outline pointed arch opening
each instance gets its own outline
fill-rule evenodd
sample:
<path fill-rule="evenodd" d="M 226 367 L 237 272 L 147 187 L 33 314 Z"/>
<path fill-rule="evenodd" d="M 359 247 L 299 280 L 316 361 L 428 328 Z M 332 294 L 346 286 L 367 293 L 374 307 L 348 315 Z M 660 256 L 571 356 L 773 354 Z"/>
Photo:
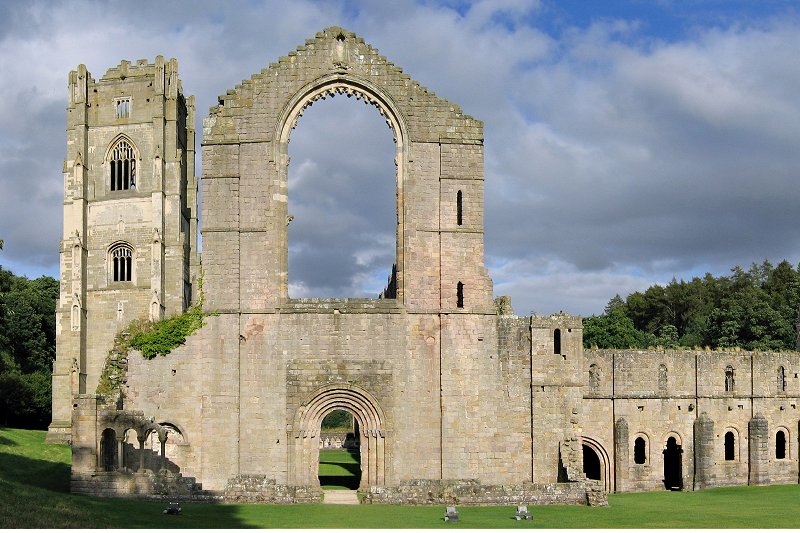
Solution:
<path fill-rule="evenodd" d="M 345 294 L 359 298 L 403 299 L 403 186 L 407 165 L 407 129 L 399 112 L 381 90 L 365 80 L 346 74 L 338 73 L 322 77 L 303 88 L 292 98 L 278 122 L 275 160 L 279 179 L 288 185 L 287 196 L 288 246 L 283 261 L 285 275 L 281 290 L 283 298 L 307 298 L 313 296 L 342 298 Z M 335 225 L 332 216 L 315 216 L 316 208 L 307 209 L 298 203 L 296 214 L 295 199 L 300 199 L 292 190 L 305 176 L 301 173 L 296 177 L 294 166 L 290 169 L 289 138 L 305 110 L 314 103 L 335 96 L 339 99 L 354 99 L 374 106 L 389 127 L 388 138 L 394 143 L 394 158 L 382 157 L 390 162 L 383 167 L 393 167 L 394 179 L 375 177 L 395 190 L 376 193 L 380 200 L 388 200 L 388 207 L 382 207 L 358 200 L 364 189 L 343 178 L 326 174 L 322 182 L 326 187 L 311 187 L 310 192 L 318 197 L 318 206 L 327 204 L 337 215 Z M 339 239 L 325 237 L 338 223 L 346 226 L 339 231 L 359 233 L 359 223 L 370 218 L 366 215 L 377 210 L 387 216 L 389 230 L 375 232 L 370 229 L 361 232 L 357 245 L 348 248 L 337 245 Z M 310 230 L 305 224 L 314 220 L 319 229 L 317 239 L 329 247 L 315 247 L 312 240 L 301 240 Z M 351 126 L 341 121 L 331 124 L 327 139 L 341 137 Z M 335 209 L 346 199 L 358 208 L 354 216 L 343 216 Z M 337 188 L 337 181 L 348 184 L 337 200 L 325 192 Z M 319 270 L 305 272 L 301 265 L 319 264 Z M 361 158 L 355 155 L 348 158 L 347 164 L 358 166 Z M 292 158 L 300 159 L 292 147 Z M 371 173 L 369 169 L 362 168 L 357 171 Z M 355 146 L 355 150 L 363 150 L 365 146 Z M 334 279 L 335 275 L 340 275 L 338 284 Z M 368 114 L 374 114 L 373 110 L 367 109 Z"/>
<path fill-rule="evenodd" d="M 137 189 L 137 162 L 139 158 L 138 152 L 133 142 L 126 136 L 120 135 L 111 143 L 107 151 L 105 160 L 108 165 L 108 190 L 112 192 L 133 189 Z"/>

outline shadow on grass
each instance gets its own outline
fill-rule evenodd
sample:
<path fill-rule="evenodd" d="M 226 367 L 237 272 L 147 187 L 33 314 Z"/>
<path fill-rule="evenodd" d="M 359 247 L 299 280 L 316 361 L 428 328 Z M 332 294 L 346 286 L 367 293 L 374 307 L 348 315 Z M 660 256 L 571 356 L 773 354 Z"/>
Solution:
<path fill-rule="evenodd" d="M 101 498 L 70 494 L 69 453 L 65 446 L 44 444 L 44 432 L 31 440 L 29 433 L 11 429 L 7 435 L 1 435 L 0 448 L 0 528 L 112 528 L 243 528 L 256 526 L 243 520 L 241 506 L 206 503 L 181 503 L 184 512 L 176 516 L 162 514 L 169 502 Z"/>
<path fill-rule="evenodd" d="M 344 489 L 357 490 L 361 481 L 360 451 L 356 449 L 354 450 L 348 450 L 347 453 L 325 454 L 320 454 L 320 473 L 319 477 L 320 485 L 325 489 Z"/>

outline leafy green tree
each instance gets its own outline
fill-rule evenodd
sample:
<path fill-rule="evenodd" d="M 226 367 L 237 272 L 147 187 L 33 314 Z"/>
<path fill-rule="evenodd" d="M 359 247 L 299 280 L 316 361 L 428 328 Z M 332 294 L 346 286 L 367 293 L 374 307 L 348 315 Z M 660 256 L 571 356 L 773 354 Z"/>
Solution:
<path fill-rule="evenodd" d="M 645 340 L 645 336 L 635 328 L 632 320 L 625 314 L 624 307 L 612 307 L 609 312 L 599 316 L 592 316 L 584 321 L 583 339 L 585 347 L 612 348 L 617 348 L 621 349 L 635 347 L 640 347 Z"/>
<path fill-rule="evenodd" d="M 55 311 L 59 290 L 57 281 L 51 277 L 43 277 L 33 280 L 17 276 L 0 267 L 0 423 L 32 428 L 45 427 L 50 418 L 51 373 L 55 352 Z"/>

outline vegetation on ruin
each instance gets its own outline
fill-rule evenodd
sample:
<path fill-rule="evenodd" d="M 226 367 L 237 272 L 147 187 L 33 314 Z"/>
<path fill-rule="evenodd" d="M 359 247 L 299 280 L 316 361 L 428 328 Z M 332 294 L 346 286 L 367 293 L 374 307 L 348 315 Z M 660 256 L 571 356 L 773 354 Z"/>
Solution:
<path fill-rule="evenodd" d="M 353 417 L 349 412 L 342 410 L 334 410 L 323 418 L 321 425 L 321 429 L 331 431 L 337 430 L 348 431 L 352 431 L 353 421 Z"/>
<path fill-rule="evenodd" d="M 747 271 L 737 265 L 729 276 L 714 277 L 710 274 L 687 281 L 674 279 L 665 286 L 655 285 L 642 292 L 634 292 L 624 299 L 618 295 L 611 299 L 602 315 L 590 317 L 584 320 L 584 346 L 604 348 L 643 348 L 659 346 L 663 348 L 683 348 L 738 349 L 768 351 L 788 351 L 800 349 L 800 265 L 796 268 L 785 260 L 774 266 L 768 261 L 752 265 Z"/>
<path fill-rule="evenodd" d="M 51 398 L 51 370 L 55 355 L 55 309 L 59 294 L 58 281 L 51 277 L 45 276 L 32 280 L 14 275 L 0 266 L 0 424 L 29 428 L 45 428 L 50 420 Z"/>
<path fill-rule="evenodd" d="M 45 431 L 0 429 L 0 528 L 363 528 L 699 528 L 794 528 L 800 509 L 800 485 L 753 487 L 732 487 L 690 492 L 663 491 L 647 493 L 611 494 L 609 507 L 555 506 L 529 507 L 535 518 L 531 521 L 513 521 L 514 507 L 474 507 L 458 506 L 461 522 L 455 524 L 443 522 L 444 506 L 374 505 L 281 505 L 184 503 L 182 515 L 174 516 L 161 514 L 166 505 L 162 502 L 105 499 L 69 494 L 70 449 L 67 445 L 44 444 Z"/>
<path fill-rule="evenodd" d="M 107 356 L 99 381 L 96 393 L 108 397 L 113 397 L 119 392 L 127 372 L 128 358 L 130 350 L 137 350 L 148 360 L 160 355 L 165 356 L 178 347 L 184 344 L 187 338 L 204 325 L 205 317 L 214 315 L 204 313 L 202 309 L 204 300 L 201 275 L 198 280 L 199 296 L 198 303 L 192 306 L 182 313 L 155 321 L 141 319 L 132 321 L 115 337 L 113 345 Z"/>

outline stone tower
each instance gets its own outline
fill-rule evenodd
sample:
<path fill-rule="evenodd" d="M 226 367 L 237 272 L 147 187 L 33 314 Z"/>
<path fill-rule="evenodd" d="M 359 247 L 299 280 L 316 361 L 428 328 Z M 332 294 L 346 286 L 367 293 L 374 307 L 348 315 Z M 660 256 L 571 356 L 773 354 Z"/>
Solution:
<path fill-rule="evenodd" d="M 200 266 L 196 248 L 197 222 L 197 179 L 195 175 L 194 97 L 184 97 L 175 58 L 167 62 L 159 55 L 153 65 L 142 59 L 133 64 L 125 60 L 96 82 L 83 64 L 69 74 L 69 96 L 67 112 L 67 153 L 64 164 L 64 220 L 60 254 L 61 289 L 57 317 L 57 352 L 53 375 L 53 420 L 48 433 L 48 441 L 66 441 L 70 438 L 72 398 L 78 394 L 93 393 L 115 334 L 132 319 L 154 319 L 184 311 L 192 302 L 192 283 Z"/>

